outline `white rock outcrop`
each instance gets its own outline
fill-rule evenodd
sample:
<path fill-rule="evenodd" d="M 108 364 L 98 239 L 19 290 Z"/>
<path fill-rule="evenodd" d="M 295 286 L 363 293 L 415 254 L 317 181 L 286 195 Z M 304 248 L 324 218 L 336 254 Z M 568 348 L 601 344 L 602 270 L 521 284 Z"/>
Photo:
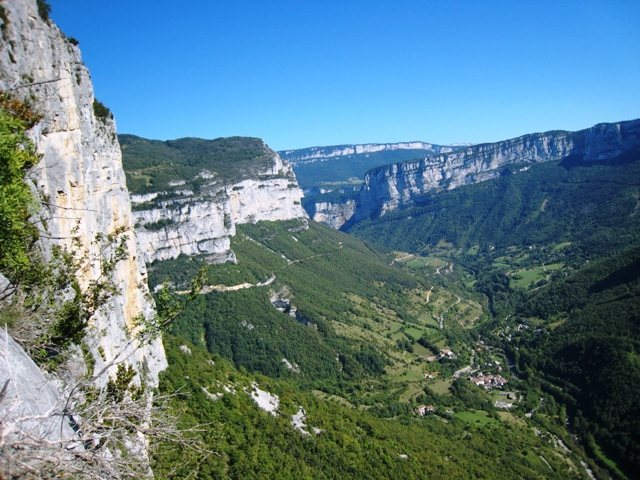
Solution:
<path fill-rule="evenodd" d="M 556 161 L 569 157 L 576 158 L 586 163 L 610 159 L 640 147 L 640 119 L 626 122 L 597 125 L 591 128 L 576 132 L 555 131 L 528 135 L 500 142 L 470 146 L 453 152 L 429 157 L 416 161 L 394 164 L 377 168 L 368 172 L 357 200 L 356 219 L 382 215 L 401 206 L 411 204 L 416 197 L 435 190 L 446 190 L 494 178 L 502 174 L 505 168 L 512 166 L 522 169 L 539 162 Z"/>
<path fill-rule="evenodd" d="M 60 385 L 45 376 L 39 368 L 20 346 L 12 339 L 4 329 L 0 328 L 0 390 L 2 390 L 2 427 L 1 444 L 24 441 L 24 439 L 44 439 L 55 444 L 74 444 L 77 436 L 64 416 L 58 414 L 64 410 L 64 398 L 60 394 Z"/>
<path fill-rule="evenodd" d="M 226 255 L 230 250 L 230 237 L 235 235 L 235 224 L 231 222 L 231 211 L 229 203 L 222 191 L 218 200 L 191 198 L 168 200 L 157 203 L 152 208 L 134 211 L 139 250 L 145 262 L 150 262 L 175 258 L 181 254 L 190 255 L 209 254 Z M 163 222 L 163 226 L 155 227 Z"/>
<path fill-rule="evenodd" d="M 251 390 L 247 392 L 260 409 L 264 410 L 274 416 L 278 416 L 278 410 L 280 403 L 279 397 L 265 390 L 260 389 L 256 383 L 251 383 Z"/>
<path fill-rule="evenodd" d="M 116 244 L 122 242 L 127 251 L 126 258 L 118 263 L 109 278 L 118 290 L 92 318 L 86 340 L 95 360 L 94 372 L 98 372 L 115 359 L 127 361 L 138 373 L 138 379 L 152 386 L 157 385 L 158 373 L 166 367 L 164 350 L 160 339 L 144 345 L 138 345 L 132 334 L 137 320 L 151 318 L 154 314 L 154 307 L 148 291 L 145 266 L 138 254 L 132 214 L 114 123 L 110 115 L 98 117 L 94 111 L 94 94 L 90 76 L 82 61 L 79 49 L 50 21 L 41 19 L 35 0 L 14 0 L 2 3 L 5 15 L 0 46 L 0 89 L 30 102 L 43 118 L 29 133 L 42 158 L 30 175 L 43 203 L 40 217 L 44 219 L 40 244 L 45 255 L 50 255 L 54 246 L 72 252 L 82 265 L 77 277 L 83 290 L 102 276 L 101 265 L 115 250 Z M 104 376 L 96 382 L 104 384 L 108 378 Z M 107 369 L 114 374 L 116 366 Z"/>
<path fill-rule="evenodd" d="M 355 199 L 349 199 L 342 203 L 338 202 L 316 202 L 313 207 L 313 220 L 321 223 L 325 223 L 335 229 L 339 229 L 353 217 L 356 211 L 357 204 Z"/>
<path fill-rule="evenodd" d="M 291 417 L 291 423 L 293 427 L 297 430 L 303 435 L 311 435 L 307 429 L 306 418 L 306 412 L 302 406 L 299 406 L 298 412 Z"/>
<path fill-rule="evenodd" d="M 214 262 L 234 261 L 235 257 L 230 249 L 230 238 L 236 234 L 236 225 L 268 220 L 273 221 L 303 218 L 307 216 L 301 205 L 303 193 L 298 185 L 290 165 L 282 160 L 278 154 L 269 150 L 272 159 L 268 166 L 255 172 L 254 178 L 247 178 L 229 185 L 222 185 L 213 180 L 196 194 L 192 192 L 172 192 L 182 194 L 170 199 L 157 201 L 157 195 L 134 196 L 134 203 L 149 206 L 145 208 L 138 207 L 134 212 L 139 249 L 144 260 L 150 262 L 175 258 L 181 254 L 190 255 L 209 254 Z"/>

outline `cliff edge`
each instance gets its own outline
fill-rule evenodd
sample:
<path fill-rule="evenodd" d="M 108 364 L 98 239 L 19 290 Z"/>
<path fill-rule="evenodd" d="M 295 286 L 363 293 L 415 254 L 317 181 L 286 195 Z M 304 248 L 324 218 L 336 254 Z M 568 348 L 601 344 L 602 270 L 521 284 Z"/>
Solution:
<path fill-rule="evenodd" d="M 160 338 L 141 343 L 136 335 L 139 325 L 152 320 L 155 314 L 154 305 L 148 290 L 145 265 L 138 253 L 132 213 L 112 114 L 95 99 L 91 80 L 75 41 L 68 39 L 48 17 L 48 4 L 33 0 L 0 1 L 0 16 L 2 39 L 0 43 L 0 91 L 29 105 L 42 118 L 27 132 L 41 159 L 26 175 L 36 198 L 37 209 L 32 218 L 39 231 L 37 250 L 44 263 L 64 258 L 73 277 L 56 295 L 64 311 L 85 301 L 94 307 L 83 327 L 81 344 L 73 342 L 66 363 L 56 367 L 54 375 L 43 373 L 48 380 L 40 395 L 28 393 L 27 389 L 40 388 L 39 382 L 34 383 L 35 365 L 27 362 L 21 347 L 7 335 L 0 346 L 0 387 L 7 398 L 19 399 L 19 405 L 8 402 L 0 403 L 3 441 L 26 433 L 20 430 L 20 412 L 31 411 L 56 415 L 59 433 L 80 428 L 72 416 L 66 416 L 61 406 L 71 407 L 70 399 L 78 384 L 88 378 L 100 389 L 123 371 L 128 371 L 136 385 L 156 386 L 159 374 L 167 365 L 164 350 Z M 78 299 L 96 294 L 98 287 L 106 289 L 94 298 Z M 55 429 L 42 428 L 47 440 Z M 43 358 L 48 361 L 57 352 L 46 352 Z M 21 372 L 31 372 L 31 378 L 21 378 Z M 16 370 L 17 365 L 27 365 L 23 370 Z M 58 388 L 58 398 L 52 393 Z M 8 308 L 6 301 L 0 308 Z"/>
<path fill-rule="evenodd" d="M 132 197 L 139 250 L 146 262 L 176 258 L 180 255 L 208 255 L 213 262 L 234 261 L 235 257 L 230 249 L 230 238 L 235 235 L 237 225 L 264 221 L 276 221 L 307 217 L 301 203 L 303 195 L 291 166 L 259 139 L 246 137 L 233 137 L 210 140 L 190 138 L 167 141 L 149 140 L 129 135 L 121 135 L 121 139 L 129 186 L 134 193 Z"/>

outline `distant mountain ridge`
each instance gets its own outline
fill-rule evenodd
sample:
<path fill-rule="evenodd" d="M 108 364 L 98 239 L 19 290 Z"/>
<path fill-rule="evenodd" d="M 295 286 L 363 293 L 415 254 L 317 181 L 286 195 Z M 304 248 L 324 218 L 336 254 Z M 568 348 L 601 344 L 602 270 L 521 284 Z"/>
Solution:
<path fill-rule="evenodd" d="M 409 142 L 381 143 L 351 144 L 328 146 L 317 146 L 300 149 L 283 150 L 278 152 L 282 157 L 295 165 L 303 163 L 319 161 L 325 161 L 330 158 L 379 152 L 384 151 L 409 150 L 413 150 L 437 153 L 444 153 L 452 151 L 461 146 L 446 146 L 433 144 L 421 141 L 411 141 Z"/>
<path fill-rule="evenodd" d="M 457 146 L 444 146 L 421 141 L 411 141 L 409 142 L 352 144 L 328 146 L 317 146 L 294 150 L 286 150 L 278 152 L 282 158 L 292 164 L 301 186 L 308 191 L 313 188 L 334 188 L 340 184 L 359 184 L 368 170 L 383 165 L 411 160 L 453 151 L 463 147 Z"/>
<path fill-rule="evenodd" d="M 363 184 L 360 189 L 340 198 L 333 194 L 313 197 L 314 204 L 307 203 L 307 209 L 311 217 L 340 228 L 346 223 L 353 223 L 366 218 L 374 218 L 401 207 L 413 204 L 417 198 L 429 192 L 452 189 L 464 185 L 476 183 L 506 174 L 517 173 L 536 163 L 563 160 L 577 163 L 606 161 L 640 148 L 640 119 L 613 123 L 602 123 L 590 128 L 574 132 L 557 130 L 530 134 L 500 142 L 480 144 L 459 148 L 454 151 L 444 152 L 414 160 L 398 162 L 373 168 L 365 174 Z M 345 201 L 350 202 L 348 210 L 352 215 L 345 219 Z"/>
<path fill-rule="evenodd" d="M 530 134 L 499 142 L 475 145 L 450 153 L 446 153 L 412 162 L 399 163 L 374 169 L 367 173 L 359 198 L 359 207 L 356 211 L 357 218 L 380 215 L 404 205 L 412 204 L 416 197 L 433 190 L 449 190 L 465 184 L 477 183 L 507 173 L 516 173 L 510 169 L 525 169 L 532 164 L 572 157 L 574 162 L 596 162 L 610 160 L 626 152 L 640 148 L 640 119 L 613 123 L 603 123 L 577 132 L 557 131 Z"/>

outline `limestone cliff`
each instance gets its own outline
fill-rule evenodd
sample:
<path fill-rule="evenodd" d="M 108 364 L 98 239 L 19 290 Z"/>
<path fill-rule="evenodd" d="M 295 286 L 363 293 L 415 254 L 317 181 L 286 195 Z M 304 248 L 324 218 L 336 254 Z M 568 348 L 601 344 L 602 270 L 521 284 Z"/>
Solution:
<path fill-rule="evenodd" d="M 339 229 L 355 215 L 356 201 L 353 197 L 354 192 L 358 190 L 366 173 L 373 168 L 398 162 L 404 162 L 439 154 L 453 152 L 464 147 L 460 145 L 445 146 L 419 141 L 410 142 L 356 144 L 306 148 L 279 152 L 283 159 L 291 162 L 305 194 L 304 208 L 313 219 Z"/>
<path fill-rule="evenodd" d="M 437 145 L 419 141 L 411 141 L 413 142 L 379 143 L 347 145 L 341 145 L 322 147 L 313 147 L 291 150 L 286 150 L 279 152 L 281 156 L 295 165 L 306 163 L 322 162 L 337 157 L 342 157 L 383 152 L 401 151 L 405 150 L 412 151 L 415 156 L 431 154 L 452 152 L 458 147 Z"/>
<path fill-rule="evenodd" d="M 312 206 L 312 210 L 311 214 L 314 221 L 327 224 L 333 228 L 339 229 L 351 219 L 356 212 L 357 204 L 355 199 L 348 199 L 343 202 L 323 202 L 325 201 L 315 202 Z"/>
<path fill-rule="evenodd" d="M 449 189 L 494 178 L 504 173 L 506 168 L 515 172 L 536 163 L 548 161 L 556 161 L 569 157 L 580 162 L 593 162 L 611 159 L 640 147 L 640 119 L 626 122 L 597 125 L 591 128 L 575 132 L 557 131 L 532 134 L 500 142 L 470 146 L 454 152 L 427 157 L 420 160 L 383 166 L 369 171 L 357 199 L 356 220 L 372 216 L 378 216 L 402 206 L 411 204 L 415 198 L 428 192 Z"/>
<path fill-rule="evenodd" d="M 81 265 L 75 275 L 83 291 L 106 276 L 116 290 L 91 317 L 85 340 L 92 360 L 85 365 L 96 374 L 106 367 L 108 372 L 115 375 L 116 365 L 111 362 L 125 361 L 135 369 L 137 381 L 153 386 L 157 384 L 159 372 L 165 368 L 166 362 L 163 346 L 159 339 L 140 346 L 131 334 L 137 321 L 154 316 L 154 307 L 148 291 L 145 266 L 138 254 L 129 198 L 113 119 L 108 111 L 97 109 L 90 76 L 82 61 L 79 49 L 52 22 L 42 15 L 35 0 L 0 1 L 2 17 L 2 41 L 0 45 L 0 89 L 29 102 L 44 117 L 29 133 L 41 157 L 39 164 L 29 173 L 41 202 L 40 247 L 45 258 L 50 258 L 54 247 L 71 253 Z M 104 265 L 114 253 L 119 244 L 127 255 L 111 269 L 105 270 Z M 72 382 L 87 371 L 68 372 L 67 381 Z M 109 377 L 102 375 L 95 380 L 98 385 L 104 385 Z"/>
<path fill-rule="evenodd" d="M 3 387 L 2 409 L 3 426 L 0 444 L 4 446 L 13 442 L 23 443 L 24 436 L 35 441 L 44 438 L 49 442 L 75 445 L 76 435 L 69 422 L 61 421 L 59 415 L 50 415 L 63 409 L 65 398 L 60 396 L 60 389 L 56 382 L 46 376 L 20 346 L 2 328 L 0 330 L 0 383 Z M 11 454 L 5 450 L 0 461 L 0 473 L 13 470 L 11 466 L 3 463 L 16 459 L 5 458 Z M 57 452 L 67 456 L 68 452 Z"/>
<path fill-rule="evenodd" d="M 291 166 L 260 141 L 261 147 L 256 162 L 242 174 L 228 175 L 221 174 L 219 164 L 207 165 L 193 178 L 175 180 L 163 191 L 133 196 L 135 221 L 140 252 L 146 262 L 176 258 L 179 254 L 194 255 L 207 254 L 214 261 L 234 261 L 234 256 L 230 249 L 230 239 L 235 233 L 236 225 L 267 220 L 274 221 L 306 217 L 301 204 L 303 194 L 298 185 Z M 196 182 L 197 190 L 188 186 Z"/>
<path fill-rule="evenodd" d="M 413 160 L 440 153 L 451 152 L 461 147 L 436 145 L 417 141 L 410 142 L 375 144 L 363 144 L 314 147 L 279 152 L 282 158 L 293 165 L 297 178 L 306 195 L 313 195 L 313 189 L 334 190 L 360 183 L 367 171 L 380 166 L 393 163 Z M 310 203 L 305 201 L 305 208 Z"/>

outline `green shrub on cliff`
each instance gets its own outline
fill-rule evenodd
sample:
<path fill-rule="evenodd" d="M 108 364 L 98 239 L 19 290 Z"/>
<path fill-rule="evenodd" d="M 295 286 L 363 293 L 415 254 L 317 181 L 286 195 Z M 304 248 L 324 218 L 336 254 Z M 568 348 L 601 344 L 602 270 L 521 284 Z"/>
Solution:
<path fill-rule="evenodd" d="M 37 228 L 30 220 L 34 198 L 31 190 L 25 180 L 26 171 L 38 162 L 39 158 L 32 143 L 27 137 L 25 132 L 32 124 L 34 117 L 32 113 L 26 114 L 28 109 L 19 103 L 2 96 L 0 103 L 0 270 L 13 281 L 20 281 L 29 271 L 31 263 L 28 253 L 38 237 Z"/>

